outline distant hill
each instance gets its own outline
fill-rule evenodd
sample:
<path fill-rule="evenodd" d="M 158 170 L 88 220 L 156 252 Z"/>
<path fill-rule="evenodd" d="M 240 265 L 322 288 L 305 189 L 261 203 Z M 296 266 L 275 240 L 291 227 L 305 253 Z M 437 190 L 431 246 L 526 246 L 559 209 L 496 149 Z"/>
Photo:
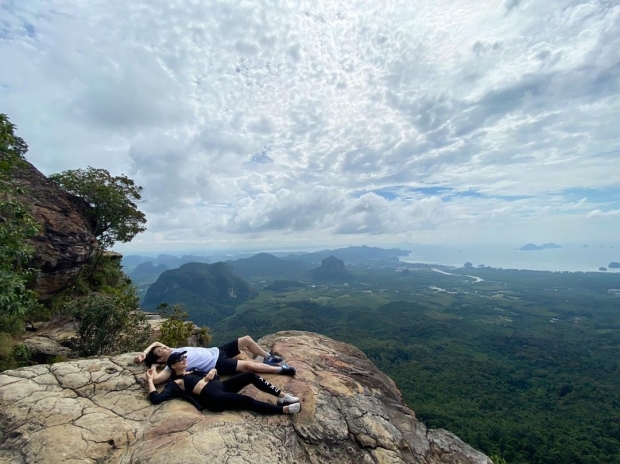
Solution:
<path fill-rule="evenodd" d="M 399 262 L 399 256 L 409 256 L 409 251 L 396 248 L 390 249 L 384 249 L 375 247 L 361 246 L 352 246 L 345 248 L 341 248 L 333 250 L 324 250 L 310 253 L 300 254 L 293 254 L 286 257 L 284 259 L 301 261 L 315 264 L 330 256 L 338 258 L 348 263 L 362 263 L 370 261 L 388 261 Z"/>
<path fill-rule="evenodd" d="M 158 304 L 165 302 L 171 305 L 180 303 L 188 313 L 190 319 L 199 325 L 212 324 L 233 314 L 236 306 L 255 296 L 257 292 L 242 278 L 233 272 L 232 268 L 228 263 L 219 262 L 214 264 L 198 263 L 187 263 L 176 269 L 166 271 L 162 273 L 156 282 L 150 286 L 144 298 L 142 307 L 147 310 L 155 310 Z"/>
<path fill-rule="evenodd" d="M 155 267 L 151 261 L 139 264 L 129 275 L 132 279 L 137 278 L 148 276 L 159 275 L 169 269 L 165 264 L 161 264 Z"/>
<path fill-rule="evenodd" d="M 554 243 L 546 243 L 542 245 L 539 246 L 532 243 L 529 243 L 519 248 L 518 250 L 523 251 L 535 251 L 549 249 L 554 249 L 561 248 L 563 247 Z"/>
<path fill-rule="evenodd" d="M 151 257 L 136 255 L 131 255 L 123 256 L 122 260 L 122 264 L 126 271 L 130 273 L 139 265 L 143 263 L 150 262 L 155 266 L 165 265 L 169 269 L 178 268 L 184 264 L 192 262 L 209 263 L 210 261 L 209 257 L 204 256 L 184 255 L 180 257 L 166 254 L 161 254 L 156 257 Z"/>
<path fill-rule="evenodd" d="M 350 279 L 351 275 L 346 269 L 344 261 L 339 259 L 334 256 L 330 256 L 324 259 L 323 259 L 320 267 L 313 270 L 311 274 L 314 279 L 320 281 L 345 281 Z"/>
<path fill-rule="evenodd" d="M 278 258 L 268 253 L 260 253 L 252 257 L 239 259 L 234 261 L 227 261 L 232 267 L 235 273 L 246 279 L 261 278 L 270 279 L 289 279 L 302 272 L 310 269 L 311 265 L 305 262 Z"/>

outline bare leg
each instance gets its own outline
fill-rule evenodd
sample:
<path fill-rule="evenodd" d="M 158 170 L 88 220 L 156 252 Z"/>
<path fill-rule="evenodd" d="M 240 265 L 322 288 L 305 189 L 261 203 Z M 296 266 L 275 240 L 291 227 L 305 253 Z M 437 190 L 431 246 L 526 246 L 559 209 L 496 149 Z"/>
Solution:
<path fill-rule="evenodd" d="M 260 347 L 250 336 L 246 335 L 238 339 L 238 347 L 240 352 L 244 349 L 248 349 L 253 355 L 257 356 L 261 356 L 264 358 L 270 354 Z M 265 371 L 259 371 L 262 372 L 267 372 Z"/>
<path fill-rule="evenodd" d="M 249 371 L 259 373 L 270 373 L 277 374 L 281 372 L 281 367 L 277 366 L 273 366 L 265 364 L 252 361 L 247 361 L 239 360 L 237 363 L 237 372 Z"/>

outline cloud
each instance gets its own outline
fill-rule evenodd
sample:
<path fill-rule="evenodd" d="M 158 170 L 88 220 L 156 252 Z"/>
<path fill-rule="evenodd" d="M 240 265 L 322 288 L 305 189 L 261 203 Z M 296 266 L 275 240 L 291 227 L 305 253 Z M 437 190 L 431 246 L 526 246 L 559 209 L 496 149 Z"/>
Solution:
<path fill-rule="evenodd" d="M 620 209 L 616 210 L 606 211 L 597 210 L 594 210 L 587 214 L 587 218 L 589 219 L 605 217 L 613 217 L 620 216 Z"/>
<path fill-rule="evenodd" d="M 326 242 L 366 236 L 371 240 L 447 240 L 451 237 L 483 241 L 497 238 L 502 227 L 550 239 L 554 227 L 558 234 L 597 234 L 574 226 L 578 218 L 603 216 L 616 222 L 619 205 L 613 193 L 620 185 L 620 171 L 616 167 L 620 142 L 620 6 L 612 2 L 563 0 L 559 3 L 536 1 L 414 3 L 403 1 L 385 3 L 316 1 L 308 5 L 147 0 L 77 3 L 64 0 L 3 3 L 0 25 L 0 58 L 11 65 L 0 67 L 0 111 L 7 112 L 31 148 L 28 157 L 45 174 L 90 165 L 129 175 L 143 186 L 151 240 L 195 243 L 217 241 L 303 240 L 320 235 Z"/>

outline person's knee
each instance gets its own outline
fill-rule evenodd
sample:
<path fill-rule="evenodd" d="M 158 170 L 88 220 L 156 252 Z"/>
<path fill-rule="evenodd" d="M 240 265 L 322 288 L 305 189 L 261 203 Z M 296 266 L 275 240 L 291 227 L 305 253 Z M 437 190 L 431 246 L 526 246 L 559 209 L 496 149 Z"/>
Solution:
<path fill-rule="evenodd" d="M 248 335 L 241 337 L 238 340 L 238 344 L 240 348 L 249 346 L 249 344 L 253 342 L 253 339 Z"/>
<path fill-rule="evenodd" d="M 236 371 L 237 372 L 239 372 L 252 371 L 252 367 L 250 362 L 246 361 L 241 361 L 241 360 L 237 362 Z"/>

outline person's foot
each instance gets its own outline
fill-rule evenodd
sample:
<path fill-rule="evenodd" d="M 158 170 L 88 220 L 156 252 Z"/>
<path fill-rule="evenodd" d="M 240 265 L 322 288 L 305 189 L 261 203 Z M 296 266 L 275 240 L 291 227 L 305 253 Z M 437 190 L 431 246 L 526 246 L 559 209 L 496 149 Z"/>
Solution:
<path fill-rule="evenodd" d="M 280 398 L 277 399 L 277 400 L 278 405 L 284 405 L 296 403 L 299 403 L 299 398 L 295 397 L 288 393 L 286 393 L 284 397 Z"/>
<path fill-rule="evenodd" d="M 301 407 L 300 403 L 295 403 L 284 407 L 286 408 L 284 410 L 284 412 L 288 414 L 295 414 L 300 412 L 301 411 Z"/>
<path fill-rule="evenodd" d="M 281 374 L 282 375 L 295 376 L 296 372 L 296 368 L 291 366 L 289 366 L 283 363 L 281 367 L 280 375 Z"/>
<path fill-rule="evenodd" d="M 269 355 L 264 358 L 263 363 L 269 365 L 274 365 L 279 364 L 283 362 L 283 358 L 269 353 L 267 354 Z"/>

